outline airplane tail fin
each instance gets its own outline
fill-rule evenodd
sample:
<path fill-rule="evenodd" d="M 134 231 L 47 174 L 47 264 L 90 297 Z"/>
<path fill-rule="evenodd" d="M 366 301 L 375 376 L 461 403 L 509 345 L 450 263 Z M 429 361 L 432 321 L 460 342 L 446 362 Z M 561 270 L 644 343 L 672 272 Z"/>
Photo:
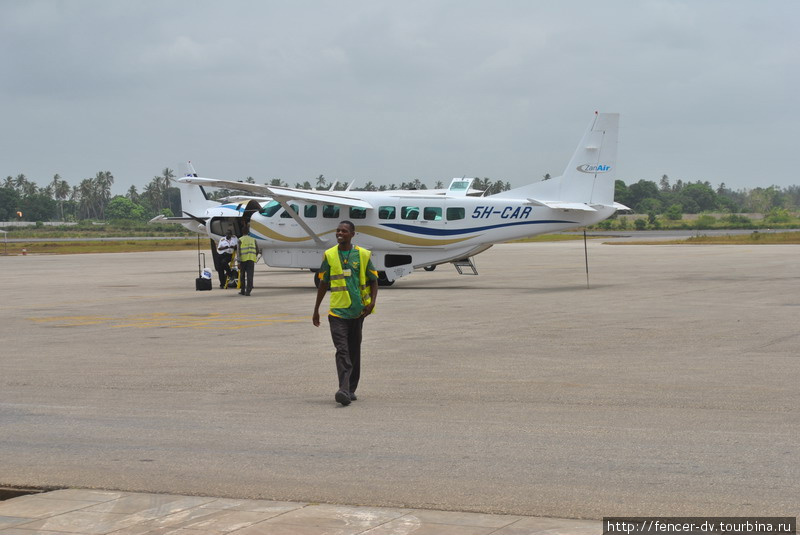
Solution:
<path fill-rule="evenodd" d="M 219 202 L 210 199 L 202 185 L 190 184 L 182 182 L 179 178 L 192 177 L 198 177 L 191 160 L 181 164 L 181 169 L 183 173 L 182 177 L 172 180 L 180 190 L 181 208 L 182 213 L 194 218 L 203 215 L 208 208 L 220 204 Z"/>
<path fill-rule="evenodd" d="M 202 186 L 176 181 L 177 186 L 180 190 L 181 206 L 181 211 L 190 216 L 202 216 L 208 208 L 221 204 L 218 202 L 210 199 Z"/>
<path fill-rule="evenodd" d="M 579 144 L 563 174 L 559 177 L 538 182 L 497 194 L 503 197 L 526 198 L 535 203 L 549 206 L 566 203 L 590 205 L 614 206 L 614 198 L 619 117 L 619 113 L 596 113 Z"/>

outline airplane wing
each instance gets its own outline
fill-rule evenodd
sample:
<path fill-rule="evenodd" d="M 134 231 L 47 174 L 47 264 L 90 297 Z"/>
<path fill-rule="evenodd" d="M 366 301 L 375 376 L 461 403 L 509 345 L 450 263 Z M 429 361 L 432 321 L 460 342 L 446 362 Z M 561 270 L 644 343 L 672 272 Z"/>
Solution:
<path fill-rule="evenodd" d="M 183 177 L 176 180 L 183 183 L 229 189 L 236 189 L 248 192 L 260 197 L 268 197 L 275 200 L 281 201 L 302 200 L 313 203 L 326 204 L 335 204 L 343 206 L 349 206 L 370 209 L 374 208 L 371 204 L 355 196 L 355 192 L 325 191 L 316 191 L 276 186 L 261 185 L 242 182 L 193 177 Z"/>
<path fill-rule="evenodd" d="M 177 179 L 178 182 L 202 186 L 214 187 L 228 189 L 236 189 L 248 192 L 260 196 L 269 196 L 269 192 L 268 187 L 264 185 L 254 184 L 243 182 L 194 177 L 182 177 Z"/>
<path fill-rule="evenodd" d="M 353 192 L 314 191 L 274 186 L 265 186 L 270 195 L 276 200 L 280 201 L 301 200 L 313 203 L 326 204 L 333 204 L 370 209 L 374 208 L 371 204 L 353 195 Z"/>
<path fill-rule="evenodd" d="M 557 210 L 571 210 L 593 212 L 598 211 L 585 203 L 554 201 L 544 201 L 527 198 L 528 202 L 535 205 L 546 207 Z"/>
<path fill-rule="evenodd" d="M 241 195 L 232 195 L 217 200 L 227 203 L 230 202 L 236 203 L 249 201 L 254 200 L 260 203 L 264 203 L 273 200 L 272 197 L 253 196 Z"/>

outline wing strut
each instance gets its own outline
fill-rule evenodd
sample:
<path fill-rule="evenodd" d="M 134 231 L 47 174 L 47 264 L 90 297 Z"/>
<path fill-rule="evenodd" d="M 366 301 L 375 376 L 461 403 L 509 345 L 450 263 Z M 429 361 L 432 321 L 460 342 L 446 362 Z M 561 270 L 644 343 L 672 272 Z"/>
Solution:
<path fill-rule="evenodd" d="M 281 205 L 290 215 L 317 244 L 321 246 L 326 246 L 326 242 L 321 239 L 300 217 L 290 206 L 287 201 L 287 198 L 282 196 L 273 196 L 273 199 L 281 204 Z"/>

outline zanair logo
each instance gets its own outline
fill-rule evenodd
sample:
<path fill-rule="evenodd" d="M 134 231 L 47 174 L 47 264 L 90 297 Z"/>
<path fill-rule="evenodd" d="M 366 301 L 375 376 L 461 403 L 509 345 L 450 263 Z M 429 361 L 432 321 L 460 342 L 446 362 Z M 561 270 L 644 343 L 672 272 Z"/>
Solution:
<path fill-rule="evenodd" d="M 581 172 L 586 173 L 598 173 L 607 172 L 611 170 L 611 166 L 607 165 L 600 164 L 596 165 L 585 164 L 577 167 L 576 169 Z"/>

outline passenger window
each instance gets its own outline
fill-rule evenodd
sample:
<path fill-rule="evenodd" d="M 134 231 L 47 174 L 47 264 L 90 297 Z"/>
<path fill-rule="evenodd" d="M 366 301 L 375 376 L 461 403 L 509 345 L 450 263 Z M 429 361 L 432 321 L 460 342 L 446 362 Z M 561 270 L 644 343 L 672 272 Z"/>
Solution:
<path fill-rule="evenodd" d="M 419 215 L 419 207 L 405 206 L 401 208 L 401 218 L 405 220 L 416 220 Z"/>
<path fill-rule="evenodd" d="M 281 206 L 279 202 L 273 200 L 266 204 L 262 209 L 260 213 L 266 217 L 271 217 L 277 213 Z"/>
<path fill-rule="evenodd" d="M 339 206 L 333 205 L 323 205 L 322 214 L 324 218 L 338 218 L 340 210 Z"/>
<path fill-rule="evenodd" d="M 304 217 L 309 218 L 316 218 L 317 216 L 317 206 L 312 204 L 313 205 L 305 205 L 304 208 Z"/>
<path fill-rule="evenodd" d="M 379 219 L 396 219 L 396 208 L 393 206 L 380 206 L 378 211 L 378 215 Z"/>
<path fill-rule="evenodd" d="M 350 219 L 366 219 L 366 209 L 358 207 L 350 207 L 349 214 Z"/>
<path fill-rule="evenodd" d="M 465 208 L 453 207 L 449 207 L 446 212 L 446 216 L 447 220 L 459 220 L 465 218 Z"/>
<path fill-rule="evenodd" d="M 442 218 L 442 208 L 436 207 L 426 207 L 423 211 L 423 216 L 425 220 L 432 221 L 440 221 Z"/>
<path fill-rule="evenodd" d="M 283 211 L 285 212 L 282 212 L 280 217 L 283 218 L 292 218 L 292 215 L 286 210 Z M 294 204 L 291 204 L 290 207 L 292 211 L 296 214 L 298 213 L 298 205 Z"/>

